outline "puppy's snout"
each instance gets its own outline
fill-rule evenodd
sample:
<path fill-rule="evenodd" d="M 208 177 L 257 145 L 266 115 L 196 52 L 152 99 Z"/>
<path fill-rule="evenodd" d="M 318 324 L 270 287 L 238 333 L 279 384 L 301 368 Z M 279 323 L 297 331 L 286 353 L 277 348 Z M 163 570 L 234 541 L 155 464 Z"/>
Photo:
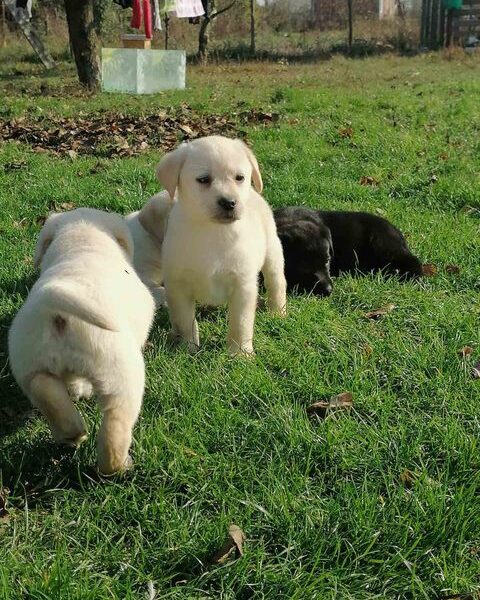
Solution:
<path fill-rule="evenodd" d="M 218 205 L 223 209 L 226 211 L 232 211 L 235 207 L 236 203 L 233 199 L 226 197 L 220 197 L 218 200 Z"/>

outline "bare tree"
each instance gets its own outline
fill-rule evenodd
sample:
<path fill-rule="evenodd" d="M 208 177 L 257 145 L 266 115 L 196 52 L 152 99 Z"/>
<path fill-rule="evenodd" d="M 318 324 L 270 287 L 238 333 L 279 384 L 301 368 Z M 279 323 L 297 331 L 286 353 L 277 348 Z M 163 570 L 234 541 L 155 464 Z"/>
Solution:
<path fill-rule="evenodd" d="M 353 0 L 347 0 L 348 10 L 348 50 L 350 54 L 352 53 L 353 35 Z"/>
<path fill-rule="evenodd" d="M 209 27 L 212 21 L 221 14 L 233 7 L 236 2 L 236 0 L 231 1 L 228 5 L 221 9 L 215 9 L 215 0 L 202 0 L 205 12 L 200 25 L 198 51 L 197 56 L 200 61 L 205 62 L 208 57 Z"/>
<path fill-rule="evenodd" d="M 98 89 L 100 83 L 98 53 L 97 55 L 97 37 L 94 24 L 92 0 L 65 0 L 65 7 L 69 32 L 70 41 L 74 56 L 79 80 L 81 84 L 92 90 Z"/>
<path fill-rule="evenodd" d="M 256 29 L 255 24 L 256 26 L 255 19 L 255 0 L 250 0 L 250 52 L 253 57 L 256 52 Z"/>

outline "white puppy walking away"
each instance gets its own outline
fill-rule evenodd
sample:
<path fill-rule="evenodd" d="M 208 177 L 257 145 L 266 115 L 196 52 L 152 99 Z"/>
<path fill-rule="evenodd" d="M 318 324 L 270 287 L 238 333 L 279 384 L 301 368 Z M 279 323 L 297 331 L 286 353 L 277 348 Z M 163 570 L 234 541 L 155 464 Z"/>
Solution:
<path fill-rule="evenodd" d="M 268 308 L 284 315 L 286 310 L 286 288 L 282 247 L 278 237 L 271 209 L 260 194 L 263 188 L 262 180 L 257 161 L 250 149 L 241 141 L 218 136 L 212 136 L 198 139 L 180 146 L 162 159 L 157 168 L 157 177 L 173 198 L 176 192 L 178 197 L 171 210 L 163 246 L 163 268 L 167 302 L 174 336 L 186 340 L 191 351 L 199 347 L 198 326 L 195 317 L 195 304 L 216 305 L 228 302 L 228 350 L 232 354 L 252 354 L 254 325 L 258 291 L 258 274 L 262 272 L 268 296 Z"/>
<path fill-rule="evenodd" d="M 134 255 L 133 262 L 136 272 L 151 292 L 154 297 L 157 307 L 165 305 L 165 291 L 163 285 L 162 252 L 162 246 L 169 215 L 173 203 L 168 192 L 164 190 L 150 198 L 141 210 L 129 214 L 125 218 L 134 242 Z"/>
<path fill-rule="evenodd" d="M 155 301 L 132 267 L 133 243 L 124 221 L 120 216 L 91 209 L 81 208 L 67 213 L 50 215 L 41 232 L 36 246 L 35 264 L 41 266 L 41 273 L 23 306 L 14 319 L 9 334 L 9 353 L 12 372 L 23 391 L 46 418 L 56 441 L 77 446 L 86 438 L 86 429 L 83 419 L 73 403 L 73 399 L 95 393 L 104 418 L 98 435 L 98 469 L 104 474 L 114 473 L 130 466 L 129 450 L 132 439 L 132 430 L 140 411 L 144 388 L 144 365 L 142 352 L 153 318 Z"/>

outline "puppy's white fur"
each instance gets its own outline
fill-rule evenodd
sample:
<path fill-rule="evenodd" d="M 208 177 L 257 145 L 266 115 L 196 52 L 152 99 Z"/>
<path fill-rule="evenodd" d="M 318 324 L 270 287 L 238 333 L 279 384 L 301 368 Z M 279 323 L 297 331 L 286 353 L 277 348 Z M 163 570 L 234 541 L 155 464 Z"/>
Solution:
<path fill-rule="evenodd" d="M 271 209 L 260 194 L 263 186 L 257 160 L 250 150 L 243 142 L 212 135 L 183 145 L 163 158 L 157 169 L 157 177 L 173 198 L 176 192 L 178 197 L 171 210 L 163 248 L 164 281 L 173 334 L 187 341 L 191 350 L 199 346 L 198 326 L 195 317 L 195 303 L 214 305 L 228 303 L 229 316 L 228 349 L 232 355 L 253 353 L 253 332 L 258 290 L 258 274 L 262 271 L 267 290 L 269 308 L 284 314 L 286 309 L 286 290 L 283 255 Z M 235 203 L 233 210 L 223 210 L 221 200 Z M 252 189 L 252 179 L 256 190 Z"/>
<path fill-rule="evenodd" d="M 22 390 L 47 419 L 54 437 L 58 442 L 77 445 L 86 437 L 85 423 L 71 399 L 96 393 L 104 417 L 98 436 L 98 466 L 101 473 L 108 474 L 124 469 L 131 460 L 128 453 L 132 438 L 132 430 L 140 411 L 144 388 L 144 366 L 142 352 L 153 318 L 154 302 L 148 290 L 135 273 L 132 265 L 133 245 L 128 229 L 120 216 L 91 209 L 78 209 L 71 212 L 51 215 L 47 220 L 37 242 L 35 261 L 41 268 L 40 276 L 13 322 L 9 334 L 9 352 L 12 371 Z"/>
<path fill-rule="evenodd" d="M 138 275 L 151 292 L 154 297 L 157 307 L 165 304 L 165 291 L 163 285 L 162 254 L 162 246 L 169 214 L 173 203 L 167 191 L 162 191 L 151 198 L 140 211 L 132 212 L 124 218 L 128 226 L 134 243 L 134 254 L 133 263 Z"/>

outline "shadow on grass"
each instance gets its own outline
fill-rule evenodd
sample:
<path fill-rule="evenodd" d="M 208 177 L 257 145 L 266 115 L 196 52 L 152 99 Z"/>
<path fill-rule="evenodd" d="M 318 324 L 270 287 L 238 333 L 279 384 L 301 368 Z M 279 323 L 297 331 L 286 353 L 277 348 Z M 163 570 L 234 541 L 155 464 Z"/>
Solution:
<path fill-rule="evenodd" d="M 406 42 L 398 43 L 398 40 L 377 40 L 355 39 L 350 49 L 346 42 L 339 42 L 324 48 L 320 47 L 305 49 L 297 53 L 289 51 L 283 52 L 272 50 L 257 50 L 253 55 L 248 44 L 239 44 L 232 46 L 226 45 L 222 48 L 213 49 L 209 54 L 209 58 L 214 61 L 221 62 L 235 61 L 240 62 L 256 60 L 261 61 L 277 62 L 286 59 L 296 63 L 310 63 L 329 60 L 339 54 L 350 58 L 361 59 L 395 53 L 401 56 L 414 56 L 418 54 L 419 50 L 411 44 Z M 198 62 L 197 54 L 191 54 L 187 57 L 189 62 L 194 63 Z"/>

